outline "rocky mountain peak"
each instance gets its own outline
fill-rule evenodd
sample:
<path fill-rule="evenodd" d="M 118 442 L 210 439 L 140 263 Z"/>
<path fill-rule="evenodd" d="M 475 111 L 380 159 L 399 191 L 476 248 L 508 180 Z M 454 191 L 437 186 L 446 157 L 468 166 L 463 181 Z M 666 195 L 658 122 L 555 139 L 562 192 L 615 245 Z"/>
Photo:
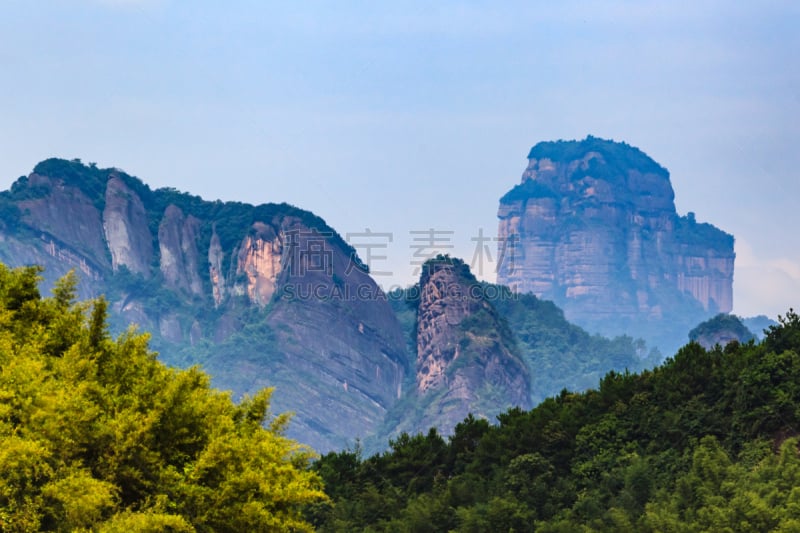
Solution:
<path fill-rule="evenodd" d="M 530 377 L 527 367 L 516 352 L 516 348 L 507 327 L 500 318 L 482 284 L 477 281 L 463 261 L 445 256 L 440 256 L 423 264 L 419 288 L 419 300 L 417 314 L 417 393 L 425 397 L 427 422 L 445 428 L 452 427 L 469 413 L 489 417 L 509 406 L 528 406 L 530 394 Z"/>
<path fill-rule="evenodd" d="M 647 321 L 660 321 L 666 317 L 683 316 L 681 336 L 704 316 L 731 311 L 734 253 L 732 236 L 708 224 L 698 223 L 693 214 L 679 216 L 675 210 L 674 193 L 667 170 L 640 150 L 629 145 L 590 136 L 581 141 L 542 142 L 532 148 L 520 183 L 501 198 L 498 213 L 499 254 L 504 258 L 498 272 L 498 281 L 521 293 L 531 292 L 540 297 L 554 301 L 564 309 L 568 318 L 595 331 L 617 334 L 625 331 L 621 324 L 637 324 L 646 335 Z"/>

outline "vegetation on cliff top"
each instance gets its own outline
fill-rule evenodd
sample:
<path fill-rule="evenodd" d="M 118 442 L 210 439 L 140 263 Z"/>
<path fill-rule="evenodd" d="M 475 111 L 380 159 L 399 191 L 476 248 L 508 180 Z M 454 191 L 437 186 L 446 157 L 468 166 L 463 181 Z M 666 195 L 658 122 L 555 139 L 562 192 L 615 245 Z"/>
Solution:
<path fill-rule="evenodd" d="M 321 218 L 310 212 L 286 203 L 276 204 L 272 203 L 255 205 L 231 201 L 210 201 L 169 187 L 152 190 L 147 184 L 117 168 L 99 168 L 93 163 L 86 165 L 79 159 L 68 160 L 56 158 L 51 158 L 38 163 L 32 173 L 62 181 L 65 185 L 75 187 L 85 194 L 102 213 L 105 203 L 105 193 L 108 180 L 113 177 L 119 178 L 140 198 L 146 210 L 150 232 L 157 247 L 158 227 L 166 208 L 172 204 L 180 208 L 186 216 L 192 215 L 203 222 L 201 242 L 206 249 L 210 240 L 212 222 L 215 227 L 223 249 L 228 252 L 241 241 L 245 231 L 258 221 L 279 226 L 281 218 L 295 217 L 309 228 L 313 228 L 326 235 L 347 254 L 355 256 L 356 252 L 346 241 Z M 21 177 L 0 198 L 0 214 L 5 213 L 4 204 L 24 199 L 45 196 L 48 190 L 31 186 L 28 177 Z M 15 213 L 9 212 L 9 216 L 13 217 Z"/>
<path fill-rule="evenodd" d="M 523 182 L 516 185 L 504 195 L 500 199 L 501 204 L 511 203 L 515 201 L 524 200 L 531 198 L 557 198 L 558 194 L 550 187 L 534 180 L 528 179 Z"/>
<path fill-rule="evenodd" d="M 738 342 L 748 342 L 756 339 L 756 336 L 748 329 L 740 318 L 731 314 L 721 313 L 708 320 L 703 322 L 691 330 L 688 335 L 690 340 L 695 341 L 700 341 L 701 339 L 712 338 L 716 335 L 721 334 L 729 334 L 734 336 Z"/>
<path fill-rule="evenodd" d="M 615 169 L 632 170 L 637 170 L 642 173 L 654 173 L 668 176 L 668 171 L 641 150 L 626 143 L 607 140 L 589 135 L 581 141 L 567 141 L 563 140 L 541 142 L 532 147 L 528 155 L 528 159 L 549 159 L 555 162 L 568 162 L 581 159 L 590 152 L 596 152 L 602 155 L 607 164 Z"/>

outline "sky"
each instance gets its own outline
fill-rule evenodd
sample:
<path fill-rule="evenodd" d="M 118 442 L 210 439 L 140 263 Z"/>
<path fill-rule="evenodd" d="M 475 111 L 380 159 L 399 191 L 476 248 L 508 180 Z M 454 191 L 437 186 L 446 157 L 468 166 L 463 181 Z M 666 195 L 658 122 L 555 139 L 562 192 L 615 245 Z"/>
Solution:
<path fill-rule="evenodd" d="M 626 142 L 643 150 L 670 171 L 678 213 L 695 212 L 698 220 L 711 223 L 736 236 L 734 312 L 745 317 L 764 313 L 773 318 L 800 304 L 800 5 L 795 1 L 725 2 L 573 1 L 310 2 L 133 0 L 4 0 L 0 6 L 0 190 L 48 157 L 78 158 L 105 167 L 119 167 L 154 187 L 173 187 L 205 198 L 255 203 L 288 202 L 318 214 L 365 253 L 369 245 L 376 280 L 385 288 L 412 283 L 417 255 L 433 236 L 440 250 L 465 259 L 482 278 L 493 281 L 498 198 L 519 181 L 531 146 L 542 140 L 583 139 L 587 134 Z"/>

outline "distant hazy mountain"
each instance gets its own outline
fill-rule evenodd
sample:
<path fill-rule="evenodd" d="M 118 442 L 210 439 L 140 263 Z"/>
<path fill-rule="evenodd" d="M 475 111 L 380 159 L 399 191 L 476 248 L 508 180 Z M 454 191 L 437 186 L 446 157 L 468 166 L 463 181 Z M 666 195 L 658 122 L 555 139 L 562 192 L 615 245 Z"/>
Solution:
<path fill-rule="evenodd" d="M 756 340 L 756 336 L 746 326 L 742 319 L 734 315 L 721 313 L 710 319 L 700 324 L 689 332 L 689 339 L 698 343 L 709 351 L 718 345 L 724 348 L 728 344 L 732 342 L 745 343 L 752 340 Z"/>
<path fill-rule="evenodd" d="M 693 213 L 683 216 L 677 215 L 668 171 L 637 148 L 589 136 L 581 141 L 542 142 L 534 146 L 528 155 L 529 163 L 520 183 L 501 198 L 498 212 L 500 252 L 503 258 L 497 280 L 520 293 L 530 292 L 564 308 L 567 318 L 591 330 L 611 334 L 635 332 L 671 352 L 684 342 L 687 331 L 704 318 L 731 311 L 734 260 L 733 237 L 709 224 L 697 222 Z"/>

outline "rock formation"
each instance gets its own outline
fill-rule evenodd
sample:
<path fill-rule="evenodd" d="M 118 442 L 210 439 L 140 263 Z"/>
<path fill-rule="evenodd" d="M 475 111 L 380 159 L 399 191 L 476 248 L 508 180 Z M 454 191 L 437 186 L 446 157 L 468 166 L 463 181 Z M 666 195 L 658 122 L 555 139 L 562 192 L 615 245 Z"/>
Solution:
<path fill-rule="evenodd" d="M 424 406 L 421 419 L 416 422 L 416 428 L 438 426 L 446 434 L 470 413 L 491 419 L 511 406 L 529 407 L 530 403 L 530 377 L 528 369 L 516 351 L 511 332 L 505 327 L 493 305 L 484 295 L 483 288 L 460 259 L 440 256 L 423 264 L 419 288 L 416 335 L 417 354 L 416 385 L 420 404 Z"/>
<path fill-rule="evenodd" d="M 115 315 L 110 318 L 118 331 L 133 322 L 153 334 L 152 345 L 167 363 L 183 365 L 201 362 L 211 373 L 215 384 L 240 396 L 269 385 L 277 388 L 273 401 L 274 412 L 295 412 L 289 435 L 322 451 L 339 449 L 373 432 L 400 395 L 409 364 L 402 333 L 386 298 L 360 264 L 352 264 L 356 252 L 319 217 L 289 205 L 210 202 L 170 189 L 152 190 L 139 180 L 116 169 L 101 169 L 74 161 L 51 159 L 38 164 L 31 176 L 20 178 L 9 191 L 0 192 L 0 260 L 11 267 L 34 263 L 45 266 L 44 275 L 50 283 L 73 268 L 79 270 L 81 297 L 106 296 Z"/>
<path fill-rule="evenodd" d="M 198 258 L 197 241 L 199 237 L 200 220 L 193 216 L 185 217 L 183 211 L 171 203 L 166 209 L 162 220 L 159 226 L 158 237 L 160 257 L 159 267 L 165 282 L 170 286 L 197 295 L 203 295 L 203 288 L 198 266 Z"/>
<path fill-rule="evenodd" d="M 708 224 L 697 222 L 693 213 L 678 217 L 668 171 L 639 150 L 626 144 L 589 137 L 582 141 L 541 142 L 531 149 L 521 182 L 501 198 L 499 210 L 498 251 L 501 258 L 497 280 L 522 293 L 531 292 L 540 297 L 552 300 L 564 309 L 568 318 L 592 329 L 608 333 L 628 333 L 646 335 L 646 331 L 626 331 L 626 326 L 647 324 L 682 315 L 691 317 L 685 325 L 696 324 L 699 318 L 731 310 L 734 256 L 732 236 Z"/>
<path fill-rule="evenodd" d="M 112 176 L 107 183 L 105 195 L 105 207 L 103 211 L 103 225 L 105 241 L 111 254 L 112 268 L 115 272 L 122 266 L 126 267 L 132 272 L 147 278 L 150 274 L 153 250 L 152 245 L 152 237 L 149 231 L 146 212 L 141 200 L 118 176 Z"/>

